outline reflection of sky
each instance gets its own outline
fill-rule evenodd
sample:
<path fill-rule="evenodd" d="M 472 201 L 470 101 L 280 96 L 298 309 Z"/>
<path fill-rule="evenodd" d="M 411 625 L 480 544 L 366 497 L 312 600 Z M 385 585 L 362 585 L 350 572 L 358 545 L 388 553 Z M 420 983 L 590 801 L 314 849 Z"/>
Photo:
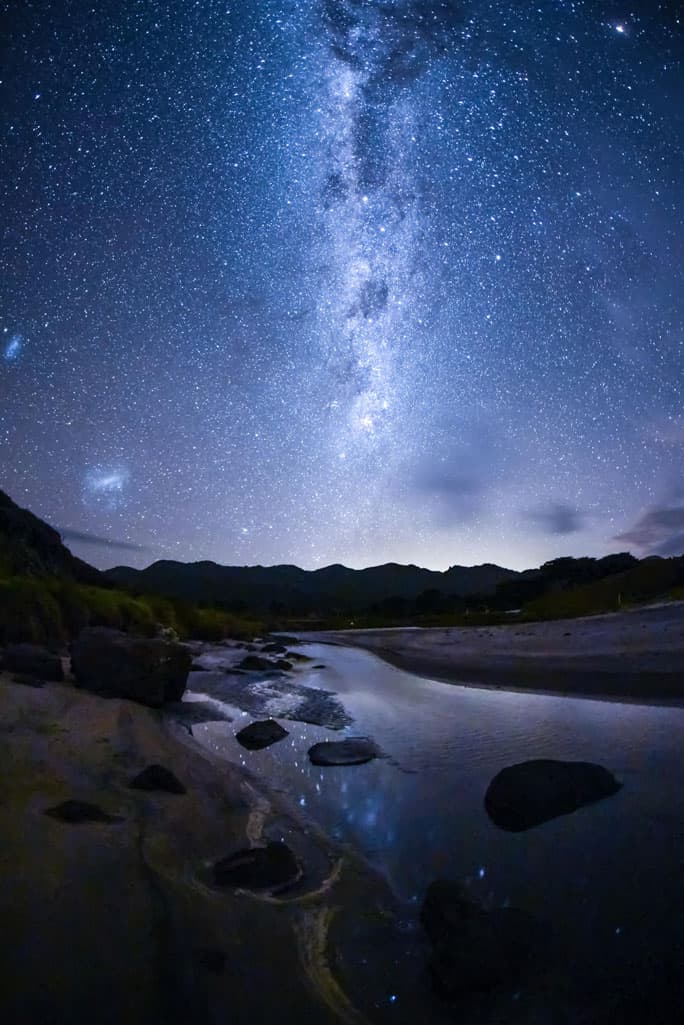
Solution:
<path fill-rule="evenodd" d="M 327 671 L 299 673 L 298 679 L 335 690 L 356 722 L 342 734 L 283 720 L 291 736 L 266 750 L 247 753 L 232 737 L 251 717 L 237 711 L 236 723 L 195 727 L 195 735 L 263 776 L 337 840 L 352 843 L 386 872 L 401 896 L 419 902 L 431 879 L 450 876 L 466 882 L 474 896 L 488 904 L 521 906 L 564 924 L 562 941 L 583 948 L 589 934 L 597 944 L 620 943 L 625 958 L 641 958 L 645 934 L 657 946 L 665 945 L 673 902 L 684 897 L 673 836 L 677 812 L 684 816 L 679 760 L 684 734 L 684 710 L 459 688 L 418 679 L 386 665 L 364 652 L 311 646 L 304 649 L 328 665 Z M 602 762 L 626 783 L 623 791 L 615 797 L 522 834 L 506 834 L 492 825 L 483 808 L 484 791 L 494 774 L 505 765 L 532 757 L 555 757 Z M 371 735 L 388 757 L 357 767 L 317 767 L 310 764 L 306 751 L 316 741 L 358 734 Z"/>

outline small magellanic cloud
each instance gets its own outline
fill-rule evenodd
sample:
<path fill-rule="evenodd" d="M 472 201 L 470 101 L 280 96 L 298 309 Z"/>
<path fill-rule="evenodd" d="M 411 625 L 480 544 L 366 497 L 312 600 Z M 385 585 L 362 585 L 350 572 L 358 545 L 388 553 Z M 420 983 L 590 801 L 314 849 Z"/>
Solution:
<path fill-rule="evenodd" d="M 18 333 L 14 333 L 4 347 L 3 356 L 4 360 L 10 362 L 18 359 L 22 349 L 24 341 L 23 336 Z"/>

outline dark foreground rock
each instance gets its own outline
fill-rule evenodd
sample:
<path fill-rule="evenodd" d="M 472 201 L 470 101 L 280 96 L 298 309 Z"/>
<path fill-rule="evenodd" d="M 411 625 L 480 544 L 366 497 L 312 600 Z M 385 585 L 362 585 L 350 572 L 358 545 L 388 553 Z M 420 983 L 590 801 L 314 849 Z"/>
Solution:
<path fill-rule="evenodd" d="M 362 764 L 377 757 L 378 751 L 374 744 L 366 738 L 347 738 L 341 741 L 323 741 L 312 746 L 308 752 L 311 763 L 321 766 L 333 766 Z"/>
<path fill-rule="evenodd" d="M 253 722 L 236 733 L 236 738 L 241 745 L 249 750 L 259 750 L 265 748 L 289 735 L 288 731 L 281 726 L 278 722 L 272 719 Z"/>
<path fill-rule="evenodd" d="M 441 997 L 452 1001 L 475 993 L 517 989 L 538 966 L 546 930 L 531 914 L 517 908 L 498 908 L 487 911 L 471 900 L 457 881 L 439 880 L 429 885 L 421 913 L 421 920 L 432 945 L 429 969 L 434 988 Z"/>
<path fill-rule="evenodd" d="M 131 780 L 128 786 L 132 789 L 148 791 L 159 791 L 174 794 L 186 794 L 186 789 L 173 772 L 164 766 L 156 764 L 151 764 Z"/>
<path fill-rule="evenodd" d="M 185 646 L 160 639 L 134 637 L 119 631 L 102 628 L 90 628 L 81 632 L 71 645 L 72 667 L 77 686 L 105 697 L 126 698 L 154 707 L 160 707 L 167 701 L 179 701 L 184 693 L 192 659 Z"/>
<path fill-rule="evenodd" d="M 60 821 L 70 824 L 76 824 L 87 822 L 116 823 L 122 821 L 120 817 L 110 815 L 97 805 L 93 803 L 79 800 L 71 799 L 45 810 L 45 814 Z"/>
<path fill-rule="evenodd" d="M 284 842 L 272 842 L 263 847 L 257 847 L 240 850 L 216 862 L 213 868 L 214 881 L 218 886 L 244 889 L 277 891 L 297 881 L 301 876 L 301 869 L 295 855 Z"/>
<path fill-rule="evenodd" d="M 526 830 L 558 816 L 571 813 L 580 808 L 617 793 L 622 786 L 607 769 L 594 763 L 540 759 L 527 761 L 505 768 L 494 777 L 487 790 L 484 801 L 486 810 L 493 822 L 502 829 L 514 832 Z"/>
<path fill-rule="evenodd" d="M 21 643 L 8 646 L 0 656 L 0 667 L 6 670 L 44 681 L 57 682 L 62 681 L 64 677 L 61 659 L 56 655 L 37 645 L 26 643 Z"/>

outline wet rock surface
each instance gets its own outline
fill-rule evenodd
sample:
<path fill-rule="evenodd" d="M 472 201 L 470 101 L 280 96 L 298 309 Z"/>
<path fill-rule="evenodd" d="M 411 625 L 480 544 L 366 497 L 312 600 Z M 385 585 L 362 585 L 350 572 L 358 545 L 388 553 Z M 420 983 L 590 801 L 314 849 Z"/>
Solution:
<path fill-rule="evenodd" d="M 269 843 L 263 847 L 257 847 L 240 850 L 216 862 L 213 867 L 213 878 L 216 885 L 223 887 L 240 888 L 260 891 L 265 890 L 278 891 L 294 883 L 301 877 L 301 870 L 295 855 L 285 843 L 279 841 Z"/>
<path fill-rule="evenodd" d="M 356 738 L 350 737 L 340 741 L 324 741 L 313 745 L 308 752 L 310 760 L 313 764 L 321 766 L 341 766 L 362 764 L 377 757 L 378 751 L 374 743 L 366 738 Z"/>
<path fill-rule="evenodd" d="M 490 783 L 484 799 L 485 808 L 492 821 L 501 829 L 512 832 L 524 831 L 559 816 L 571 813 L 582 807 L 616 794 L 622 786 L 608 770 L 595 763 L 539 759 L 519 763 L 501 770 Z"/>
<path fill-rule="evenodd" d="M 9 645 L 0 654 L 0 667 L 5 670 L 43 681 L 56 682 L 62 681 L 64 677 L 61 659 L 41 646 L 27 643 Z"/>
<path fill-rule="evenodd" d="M 429 969 L 433 987 L 440 997 L 452 1001 L 471 994 L 518 988 L 538 968 L 546 932 L 544 926 L 530 914 L 520 909 L 507 907 L 485 910 L 469 898 L 460 884 L 450 880 L 438 880 L 429 885 L 421 912 L 421 921 L 432 945 Z"/>
<path fill-rule="evenodd" d="M 71 645 L 72 667 L 77 686 L 105 697 L 124 698 L 154 707 L 161 707 L 165 702 L 181 700 L 193 658 L 184 646 L 157 638 L 141 638 L 105 628 L 88 628 L 80 633 Z"/>
<path fill-rule="evenodd" d="M 260 750 L 273 744 L 289 735 L 287 730 L 282 727 L 278 722 L 272 719 L 253 722 L 236 733 L 236 738 L 243 747 L 249 750 Z"/>
<path fill-rule="evenodd" d="M 132 789 L 147 791 L 156 791 L 174 794 L 186 794 L 186 789 L 174 773 L 164 766 L 157 764 L 150 764 L 127 784 Z"/>

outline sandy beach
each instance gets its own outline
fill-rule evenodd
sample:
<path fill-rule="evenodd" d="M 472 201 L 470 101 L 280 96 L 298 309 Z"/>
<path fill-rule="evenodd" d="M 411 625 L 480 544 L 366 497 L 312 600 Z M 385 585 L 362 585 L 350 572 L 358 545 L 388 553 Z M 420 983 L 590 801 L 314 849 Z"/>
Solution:
<path fill-rule="evenodd" d="M 365 648 L 392 664 L 422 676 L 453 683 L 641 701 L 684 702 L 684 602 L 578 619 L 467 628 L 406 628 L 371 630 L 330 631 L 302 635 L 308 639 Z"/>

